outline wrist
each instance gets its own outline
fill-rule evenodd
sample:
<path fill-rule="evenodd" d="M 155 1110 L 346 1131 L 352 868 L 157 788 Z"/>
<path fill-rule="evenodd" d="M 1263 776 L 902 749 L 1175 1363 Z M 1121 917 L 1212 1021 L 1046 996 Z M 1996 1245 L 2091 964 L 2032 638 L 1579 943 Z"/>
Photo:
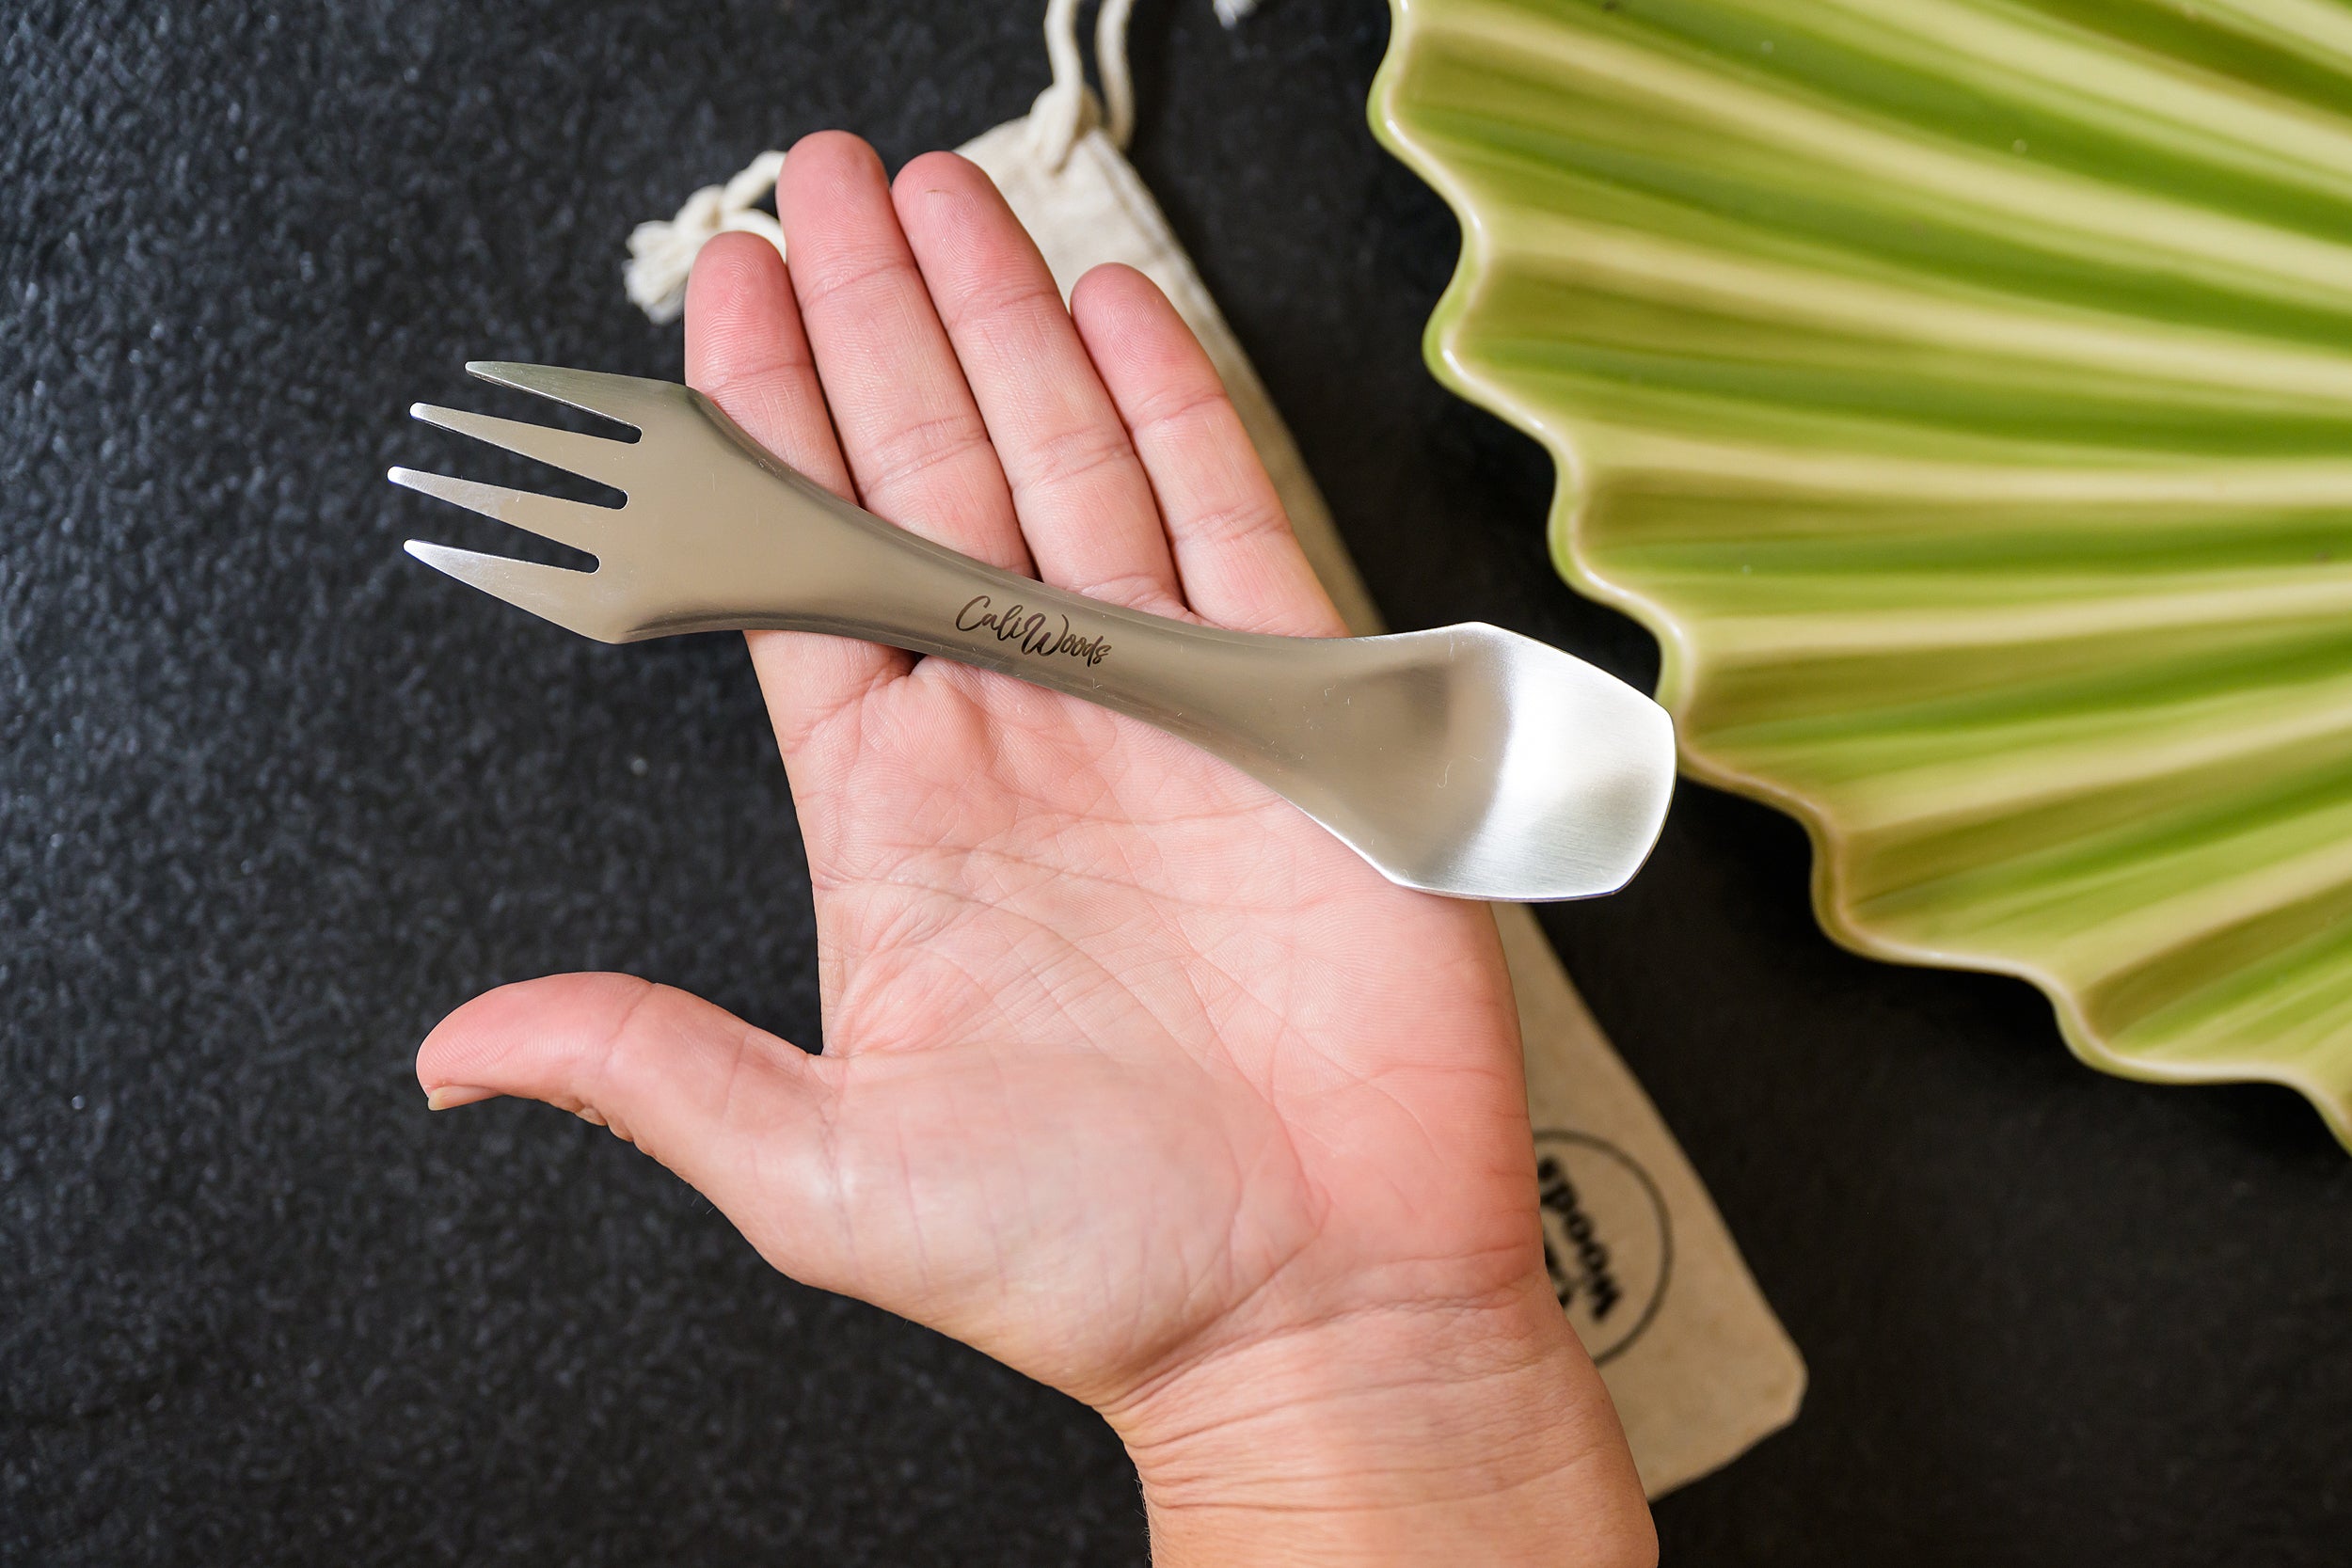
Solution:
<path fill-rule="evenodd" d="M 1421 1563 L 1446 1550 L 1483 1564 L 1552 1564 L 1597 1568 L 1647 1568 L 1657 1554 L 1647 1509 L 1607 1393 L 1541 1280 L 1482 1303 L 1370 1309 L 1222 1346 L 1105 1414 L 1137 1466 L 1151 1526 L 1155 1567 Z"/>

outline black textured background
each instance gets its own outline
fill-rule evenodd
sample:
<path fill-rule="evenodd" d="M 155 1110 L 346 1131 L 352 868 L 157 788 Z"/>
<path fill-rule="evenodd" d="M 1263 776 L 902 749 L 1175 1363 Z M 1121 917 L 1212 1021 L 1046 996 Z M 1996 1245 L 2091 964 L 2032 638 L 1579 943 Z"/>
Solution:
<path fill-rule="evenodd" d="M 592 1127 L 521 1104 L 428 1117 L 409 1072 L 412 1046 L 446 1008 L 492 983 L 564 968 L 620 967 L 690 987 L 804 1042 L 817 1031 L 807 890 L 788 801 L 739 643 L 717 636 L 615 651 L 534 623 L 402 558 L 402 536 L 480 537 L 378 478 L 389 462 L 455 456 L 401 413 L 410 399 L 469 400 L 461 359 L 507 356 L 675 375 L 679 345 L 620 297 L 621 238 L 764 147 L 827 124 L 866 132 L 893 164 L 1019 113 L 1044 80 L 1034 1 L 462 4 L 454 0 L 78 5 L 35 0 L 0 20 L 0 1560 L 11 1564 L 1137 1562 L 1144 1545 L 1131 1474 L 1092 1416 L 934 1335 L 774 1277 L 694 1194 Z M 1627 895 L 1545 917 L 1593 1006 L 1683 1138 L 1814 1370 L 1800 1424 L 1658 1511 L 1673 1563 L 2323 1564 L 2352 1559 L 2352 1163 L 2284 1091 L 2151 1089 L 2098 1077 L 2067 1060 L 2039 999 L 2011 982 L 1877 967 L 1834 950 L 1808 919 L 1802 835 L 1764 809 L 1687 787 L 1653 865 Z M 1456 247 L 1443 206 L 1373 145 L 1361 111 L 1388 24 L 1373 0 L 1279 0 L 1229 36 L 1196 0 L 1145 0 L 1135 28 L 1143 108 L 1136 155 L 1281 404 L 1394 624 L 1491 618 L 1648 679 L 1648 640 L 1556 581 L 1539 539 L 1550 473 L 1533 445 L 1437 389 L 1417 340 Z"/>

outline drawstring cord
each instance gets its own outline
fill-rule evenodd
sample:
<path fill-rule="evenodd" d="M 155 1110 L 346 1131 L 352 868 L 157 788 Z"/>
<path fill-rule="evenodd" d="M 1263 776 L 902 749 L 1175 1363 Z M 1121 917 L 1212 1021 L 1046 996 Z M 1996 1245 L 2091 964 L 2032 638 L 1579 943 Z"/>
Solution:
<path fill-rule="evenodd" d="M 1080 0 L 1048 0 L 1044 29 L 1052 80 L 1027 116 L 1032 150 L 1046 169 L 1059 171 L 1083 135 L 1098 127 L 1122 151 L 1131 139 L 1135 121 L 1134 88 L 1127 55 L 1127 34 L 1134 0 L 1101 0 L 1095 20 L 1095 64 L 1103 90 L 1100 103 L 1088 86 L 1076 29 Z M 759 233 L 784 253 L 786 240 L 777 219 L 756 205 L 774 191 L 786 155 L 773 150 L 763 152 L 723 185 L 705 186 L 692 194 L 672 220 L 641 223 L 628 235 L 625 282 L 628 297 L 658 324 L 675 321 L 682 312 L 686 283 L 702 246 L 722 231 Z M 1216 0 L 1216 14 L 1229 28 L 1252 10 L 1258 0 Z"/>
<path fill-rule="evenodd" d="M 1134 0 L 1102 0 L 1096 19 L 1096 66 L 1104 87 L 1101 106 L 1088 87 L 1076 37 L 1077 0 L 1049 0 L 1044 26 L 1053 82 L 1037 99 L 1028 117 L 1032 150 L 1048 170 L 1061 169 L 1079 137 L 1098 124 L 1122 151 L 1133 135 L 1134 108 L 1132 79 L 1126 56 L 1126 33 Z"/>
<path fill-rule="evenodd" d="M 629 297 L 656 323 L 674 322 L 682 312 L 685 285 L 700 249 L 713 235 L 729 231 L 754 232 L 770 240 L 782 254 L 787 242 L 777 219 L 755 205 L 773 191 L 786 158 L 783 151 L 767 150 L 723 186 L 706 186 L 693 193 L 672 221 L 640 223 L 628 236 L 625 284 Z"/>

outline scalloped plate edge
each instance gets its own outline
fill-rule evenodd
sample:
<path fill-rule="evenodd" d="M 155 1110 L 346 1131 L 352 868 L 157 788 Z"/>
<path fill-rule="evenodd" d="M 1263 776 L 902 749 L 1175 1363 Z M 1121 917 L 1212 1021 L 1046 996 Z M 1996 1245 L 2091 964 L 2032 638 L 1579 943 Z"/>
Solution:
<path fill-rule="evenodd" d="M 2139 1082 L 2169 1085 L 2276 1084 L 2305 1097 L 2341 1145 L 2352 1152 L 2352 1104 L 2311 1075 L 2289 1066 L 2246 1060 L 2206 1064 L 2150 1060 L 2115 1050 L 2093 1033 L 2070 988 L 2046 971 L 2004 957 L 1924 947 L 1878 933 L 1845 908 L 1836 890 L 1844 851 L 1837 828 L 1815 805 L 1771 782 L 1724 763 L 1692 741 L 1686 720 L 1691 656 L 1683 627 L 1662 605 L 1591 568 L 1579 546 L 1584 498 L 1583 461 L 1572 432 L 1463 363 L 1455 343 L 1475 315 L 1491 266 L 1482 214 L 1442 159 L 1418 144 L 1399 100 L 1403 63 L 1421 32 L 1419 11 L 1432 0 L 1390 0 L 1391 34 L 1368 96 L 1368 120 L 1375 141 L 1438 194 L 1455 216 L 1463 240 L 1455 266 L 1423 331 L 1423 359 L 1442 387 L 1535 438 L 1554 463 L 1556 479 L 1546 528 L 1554 565 L 1577 591 L 1632 618 L 1657 638 L 1662 657 L 1657 699 L 1674 717 L 1684 773 L 1699 782 L 1755 799 L 1798 820 L 1808 835 L 1813 854 L 1810 896 L 1818 923 L 1836 943 L 1863 957 L 1914 966 L 2001 974 L 2027 982 L 2051 1003 L 2064 1042 L 2075 1058 L 2105 1073 Z"/>

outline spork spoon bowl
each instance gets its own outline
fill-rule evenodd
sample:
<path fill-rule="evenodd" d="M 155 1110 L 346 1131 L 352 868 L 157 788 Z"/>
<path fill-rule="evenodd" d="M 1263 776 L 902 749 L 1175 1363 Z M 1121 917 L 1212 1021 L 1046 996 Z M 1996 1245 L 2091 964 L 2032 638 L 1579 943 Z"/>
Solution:
<path fill-rule="evenodd" d="M 496 384 L 537 393 L 636 429 L 632 442 L 418 404 L 414 416 L 613 487 L 628 498 L 617 509 L 396 467 L 390 480 L 596 556 L 597 569 L 584 572 L 410 540 L 407 552 L 446 574 L 573 631 L 612 643 L 705 630 L 778 628 L 846 635 L 1007 673 L 1138 719 L 1207 750 L 1281 794 L 1400 885 L 1457 896 L 1526 902 L 1591 896 L 1616 890 L 1639 868 L 1658 835 L 1672 792 L 1677 752 L 1670 717 L 1641 692 L 1563 651 L 1484 623 L 1369 638 L 1305 639 L 1242 633 L 1137 612 L 1002 571 L 922 539 L 839 499 L 766 452 L 707 397 L 676 384 L 526 364 L 474 362 L 468 371 Z"/>

